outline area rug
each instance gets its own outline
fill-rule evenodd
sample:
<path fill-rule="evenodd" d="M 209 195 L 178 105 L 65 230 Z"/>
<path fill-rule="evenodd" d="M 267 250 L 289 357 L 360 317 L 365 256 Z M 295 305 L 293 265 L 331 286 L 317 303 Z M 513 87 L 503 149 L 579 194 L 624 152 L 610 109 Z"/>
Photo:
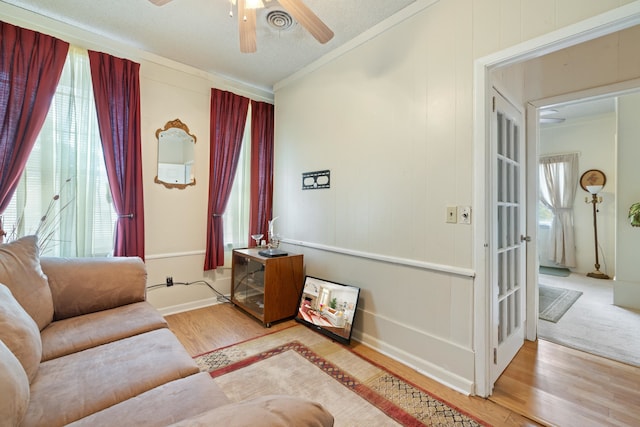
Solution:
<path fill-rule="evenodd" d="M 284 330 L 200 355 L 195 358 L 201 370 L 209 373 L 231 401 L 235 402 L 268 394 L 282 394 L 300 396 L 320 403 L 335 417 L 335 426 L 474 426 L 487 425 L 421 388 L 356 354 L 347 347 L 337 343 L 301 325 L 297 325 Z"/>
<path fill-rule="evenodd" d="M 569 269 L 562 267 L 558 267 L 540 266 L 539 269 L 540 274 L 544 274 L 549 275 L 561 277 L 567 277 L 569 276 L 571 272 Z"/>
<path fill-rule="evenodd" d="M 545 285 L 539 284 L 539 319 L 546 320 L 552 322 L 557 323 L 562 317 L 581 296 L 583 292 Z"/>
<path fill-rule="evenodd" d="M 563 288 L 569 288 L 582 291 L 582 295 L 558 323 L 543 321 L 538 322 L 538 337 L 562 345 L 631 365 L 640 367 L 640 311 L 613 305 L 613 280 L 600 280 L 572 274 L 570 278 L 562 278 L 548 277 L 541 279 L 545 285 Z"/>

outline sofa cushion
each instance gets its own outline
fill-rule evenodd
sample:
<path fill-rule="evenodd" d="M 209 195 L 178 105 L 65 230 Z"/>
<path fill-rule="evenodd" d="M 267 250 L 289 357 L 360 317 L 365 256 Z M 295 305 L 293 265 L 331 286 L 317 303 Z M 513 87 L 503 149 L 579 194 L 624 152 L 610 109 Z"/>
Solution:
<path fill-rule="evenodd" d="M 42 362 L 37 376 L 31 385 L 31 394 L 29 406 L 22 424 L 26 426 L 45 425 L 49 426 L 64 425 L 104 409 L 174 380 L 198 373 L 198 367 L 172 332 L 166 327 L 47 361 Z"/>
<path fill-rule="evenodd" d="M 128 304 L 145 301 L 146 295 L 147 274 L 145 265 L 140 257 L 106 257 L 84 258 L 43 257 L 40 260 L 41 267 L 48 280 L 52 295 L 54 310 L 54 321 L 114 308 Z"/>
<path fill-rule="evenodd" d="M 42 346 L 39 329 L 35 322 L 27 313 L 13 296 L 9 289 L 4 285 L 0 283 L 0 338 L 15 356 L 19 361 L 27 374 L 30 383 L 32 382 L 38 371 L 42 354 Z"/>
<path fill-rule="evenodd" d="M 15 241 L 0 245 L 0 282 L 8 286 L 14 296 L 30 316 L 34 319 L 40 330 L 47 326 L 53 320 L 53 303 L 52 296 L 47 279 L 41 269 L 39 258 L 39 250 L 36 236 L 26 236 Z"/>
<path fill-rule="evenodd" d="M 155 308 L 147 302 L 139 302 L 108 310 L 87 314 L 53 322 L 41 332 L 42 346 L 42 361 L 48 360 L 135 335 L 161 328 L 167 327 L 166 321 Z"/>
<path fill-rule="evenodd" d="M 67 427 L 110 427 L 114 425 L 114 420 L 119 420 L 122 425 L 141 427 L 147 427 L 164 426 L 200 414 L 209 410 L 229 403 L 227 397 L 207 372 L 197 374 L 170 382 L 72 423 Z"/>
<path fill-rule="evenodd" d="M 171 425 L 172 427 L 201 426 L 210 426 L 214 425 L 240 427 L 251 427 L 256 425 L 274 427 L 331 427 L 334 423 L 334 417 L 322 405 L 299 397 L 276 395 L 270 395 L 227 405 L 208 411 L 198 416 L 183 420 Z"/>
<path fill-rule="evenodd" d="M 26 413 L 29 401 L 29 382 L 26 373 L 18 360 L 14 355 L 2 341 L 0 341 L 0 397 L 0 425 L 18 426 Z"/>

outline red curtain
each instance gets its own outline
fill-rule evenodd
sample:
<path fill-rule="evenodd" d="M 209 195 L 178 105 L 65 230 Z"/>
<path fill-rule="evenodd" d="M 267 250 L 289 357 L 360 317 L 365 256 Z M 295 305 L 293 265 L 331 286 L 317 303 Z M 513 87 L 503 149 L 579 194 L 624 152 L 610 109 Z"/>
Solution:
<path fill-rule="evenodd" d="M 262 102 L 252 101 L 251 136 L 251 168 L 249 233 L 248 240 L 250 246 L 255 246 L 255 242 L 249 235 L 258 233 L 267 236 L 268 228 L 268 222 L 272 217 L 273 170 L 274 154 L 274 105 Z"/>
<path fill-rule="evenodd" d="M 115 232 L 114 256 L 137 256 L 144 259 L 144 215 L 142 173 L 140 107 L 139 64 L 99 52 L 89 51 L 92 80 L 99 126 L 108 177 L 115 208 L 118 216 Z"/>
<path fill-rule="evenodd" d="M 67 55 L 69 44 L 53 37 L 11 25 L 0 21 L 0 214 L 7 208 L 18 184 L 30 153 L 44 122 L 57 87 Z"/>
<path fill-rule="evenodd" d="M 204 270 L 214 269 L 224 264 L 223 224 L 222 219 L 229 197 L 236 171 L 249 104 L 249 99 L 232 93 L 212 88 L 211 101 L 209 195 L 207 223 L 207 238 Z"/>

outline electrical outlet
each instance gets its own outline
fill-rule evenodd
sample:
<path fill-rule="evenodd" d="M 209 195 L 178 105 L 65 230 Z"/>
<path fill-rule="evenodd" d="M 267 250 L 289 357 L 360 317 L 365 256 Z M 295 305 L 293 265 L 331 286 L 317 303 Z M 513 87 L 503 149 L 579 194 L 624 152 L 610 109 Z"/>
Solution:
<path fill-rule="evenodd" d="M 446 222 L 449 223 L 457 223 L 457 207 L 455 206 L 447 206 L 446 209 Z"/>
<path fill-rule="evenodd" d="M 465 224 L 471 224 L 471 207 L 469 206 L 459 206 L 457 210 L 458 214 L 458 223 Z"/>

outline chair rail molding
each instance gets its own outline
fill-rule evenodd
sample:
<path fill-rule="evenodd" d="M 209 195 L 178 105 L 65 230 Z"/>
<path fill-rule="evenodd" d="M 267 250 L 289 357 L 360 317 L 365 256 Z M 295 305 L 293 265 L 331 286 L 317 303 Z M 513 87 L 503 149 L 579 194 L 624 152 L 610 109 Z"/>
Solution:
<path fill-rule="evenodd" d="M 398 265 L 418 268 L 422 269 L 447 273 L 457 276 L 469 278 L 474 278 L 476 274 L 474 270 L 461 267 L 416 260 L 362 251 L 355 250 L 333 246 L 315 243 L 282 238 L 281 242 L 296 246 L 305 247 L 330 252 L 357 257 L 372 260 Z"/>

